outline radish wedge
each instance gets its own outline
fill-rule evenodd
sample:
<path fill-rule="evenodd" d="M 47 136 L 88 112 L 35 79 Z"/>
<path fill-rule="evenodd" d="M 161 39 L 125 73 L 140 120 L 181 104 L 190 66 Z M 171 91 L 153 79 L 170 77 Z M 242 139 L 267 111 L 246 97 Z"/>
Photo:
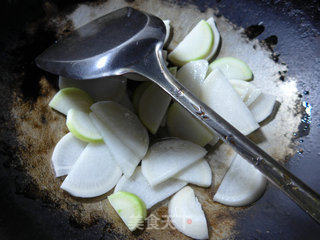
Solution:
<path fill-rule="evenodd" d="M 208 61 L 204 60 L 199 60 L 195 61 L 192 61 L 186 64 L 180 68 L 177 72 L 176 78 L 189 90 L 196 96 L 198 97 L 200 94 L 201 85 L 205 78 L 207 74 L 208 66 Z"/>
<path fill-rule="evenodd" d="M 228 79 L 235 79 L 244 80 L 248 81 L 253 79 L 253 74 L 251 70 L 247 64 L 241 60 L 233 57 L 225 57 L 216 60 L 209 65 L 209 70 L 211 71 L 215 69 L 220 69 L 226 77 Z"/>
<path fill-rule="evenodd" d="M 215 195 L 214 196 L 213 200 L 228 206 L 243 206 L 248 205 L 254 202 L 261 196 L 265 189 L 266 185 L 266 178 L 252 165 L 239 155 L 237 154 L 232 163 L 230 167 L 222 181 Z"/>
<path fill-rule="evenodd" d="M 206 58 L 209 54 L 212 48 L 213 42 L 214 42 L 212 29 L 209 24 L 205 20 L 201 20 L 191 31 L 178 45 L 168 56 L 169 60 L 176 65 L 181 66 L 188 62 L 195 60 Z"/>
<path fill-rule="evenodd" d="M 74 164 L 80 155 L 81 153 L 85 148 L 87 144 L 87 143 L 80 140 L 76 138 L 71 134 L 73 133 L 68 133 L 63 137 L 62 137 L 55 147 L 52 156 L 52 163 L 55 173 L 56 177 L 61 177 L 59 176 L 67 175 Z"/>
<path fill-rule="evenodd" d="M 104 143 L 98 144 L 90 143 L 83 151 L 75 163 L 68 175 L 62 183 L 61 188 L 68 192 L 72 195 L 76 197 L 83 197 L 83 198 L 99 196 L 107 192 L 114 187 L 120 178 L 122 174 L 121 170 L 116 164 L 110 152 L 107 147 Z"/>
<path fill-rule="evenodd" d="M 186 186 L 173 196 L 169 203 L 168 209 L 168 213 L 171 221 L 178 231 L 194 239 L 208 239 L 209 237 L 208 232 L 208 228 L 206 218 L 201 206 L 191 187 Z"/>
<path fill-rule="evenodd" d="M 210 142 L 215 136 L 198 120 L 190 114 L 187 110 L 182 107 L 179 103 L 175 102 L 169 108 L 167 115 L 167 125 L 169 134 L 173 137 L 177 137 L 181 139 L 190 141 L 201 146 L 204 146 Z"/>
<path fill-rule="evenodd" d="M 108 101 L 98 102 L 92 105 L 91 109 L 108 127 L 119 139 L 125 145 L 132 151 L 135 153 L 138 158 L 142 159 L 145 155 L 148 149 L 149 139 L 148 133 L 144 126 L 141 123 L 136 115 L 124 107 L 117 103 Z"/>
<path fill-rule="evenodd" d="M 216 25 L 216 23 L 213 17 L 212 17 L 208 19 L 207 22 L 210 26 L 212 30 L 214 38 L 214 42 L 211 50 L 207 57 L 205 59 L 209 61 L 210 60 L 216 55 L 221 39 L 219 31 Z"/>
<path fill-rule="evenodd" d="M 64 88 L 57 93 L 50 102 L 49 105 L 52 108 L 66 115 L 71 108 L 83 111 L 88 112 L 90 107 L 93 103 L 93 99 L 84 91 L 80 89 L 76 88 Z"/>
<path fill-rule="evenodd" d="M 147 214 L 146 206 L 145 205 L 143 201 L 137 196 L 131 193 L 127 192 L 118 192 L 108 196 L 108 199 L 110 203 L 117 213 L 121 218 L 130 231 L 134 231 L 138 228 L 143 226 L 144 219 L 146 218 Z"/>
<path fill-rule="evenodd" d="M 230 83 L 227 79 L 219 69 L 214 69 L 205 80 L 202 86 L 202 91 L 201 100 L 232 125 L 239 130 L 242 134 L 247 135 L 259 128 L 259 125 L 248 108 L 243 102 L 240 97 L 233 88 Z"/>
<path fill-rule="evenodd" d="M 166 30 L 166 34 L 164 42 L 164 45 L 166 45 L 170 35 L 170 31 L 171 29 L 170 24 L 170 20 L 163 20 L 163 22 L 165 26 Z"/>
<path fill-rule="evenodd" d="M 149 129 L 152 134 L 155 134 L 160 126 L 162 120 L 166 112 L 171 100 L 171 97 L 165 91 L 155 84 L 151 84 L 151 85 L 147 87 L 140 98 L 138 110 L 139 116 L 143 124 Z"/>
<path fill-rule="evenodd" d="M 89 117 L 89 113 L 81 111 L 74 109 L 70 109 L 67 114 L 67 117 L 66 124 L 69 130 L 74 136 L 83 141 L 96 143 L 103 142 L 103 140 L 101 136 L 93 124 L 90 118 Z"/>
<path fill-rule="evenodd" d="M 229 80 L 232 86 L 240 96 L 244 103 L 248 106 L 249 106 L 260 96 L 261 92 L 261 90 L 256 87 L 251 83 L 241 80 L 236 80 L 233 79 Z"/>
<path fill-rule="evenodd" d="M 169 139 L 158 142 L 151 146 L 147 154 L 143 160 L 141 166 L 143 175 L 145 176 L 151 186 L 154 186 L 163 182 L 167 180 L 186 168 L 198 160 L 204 157 L 207 152 L 204 148 L 200 147 L 200 146 L 188 141 L 177 139 Z"/>
<path fill-rule="evenodd" d="M 182 180 L 192 184 L 197 185 L 203 187 L 208 187 L 211 185 L 212 181 L 212 171 L 207 161 L 203 159 L 201 159 L 173 177 L 176 179 Z"/>
<path fill-rule="evenodd" d="M 90 117 L 93 123 L 103 138 L 105 143 L 109 149 L 117 164 L 121 169 L 124 174 L 125 175 L 129 177 L 132 175 L 135 169 L 139 163 L 141 159 L 137 157 L 135 153 L 128 147 L 114 134 L 109 126 L 103 121 L 98 118 L 94 113 L 90 113 Z"/>
<path fill-rule="evenodd" d="M 249 108 L 257 122 L 261 122 L 271 115 L 272 111 L 273 113 L 274 106 L 276 102 L 276 98 L 273 96 L 268 94 L 262 93 L 249 107 Z"/>
<path fill-rule="evenodd" d="M 132 103 L 133 101 L 133 106 L 136 111 L 138 111 L 139 103 L 141 97 L 144 92 L 152 83 L 151 81 L 146 81 L 148 82 L 144 82 L 139 85 L 135 90 L 133 94 Z"/>
<path fill-rule="evenodd" d="M 66 78 L 59 76 L 59 88 L 62 89 L 71 87 L 75 87 L 81 89 L 85 91 L 96 101 L 111 100 L 115 101 L 119 101 L 123 96 L 125 92 L 126 88 L 126 78 L 122 77 L 123 76 L 108 77 L 86 80 L 79 80 Z"/>
<path fill-rule="evenodd" d="M 141 171 L 141 167 L 137 167 L 133 175 L 129 178 L 122 176 L 115 188 L 114 192 L 123 191 L 131 192 L 139 197 L 143 200 L 146 205 L 147 209 L 150 209 L 151 207 L 169 197 L 176 192 L 183 188 L 187 183 L 184 181 L 174 179 L 170 179 L 165 182 L 158 185 L 154 187 L 151 187 L 147 180 L 143 175 Z"/>

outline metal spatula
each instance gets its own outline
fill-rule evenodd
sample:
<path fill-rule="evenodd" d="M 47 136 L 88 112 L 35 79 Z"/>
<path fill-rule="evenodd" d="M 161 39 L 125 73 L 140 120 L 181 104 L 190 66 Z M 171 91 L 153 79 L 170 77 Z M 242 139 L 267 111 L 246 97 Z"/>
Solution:
<path fill-rule="evenodd" d="M 211 130 L 218 135 L 236 151 L 246 159 L 265 175 L 269 181 L 276 185 L 303 209 L 320 223 L 320 196 L 271 157 L 206 105 L 200 101 L 171 75 L 166 67 L 162 55 L 162 49 L 164 42 L 166 30 L 162 20 L 152 15 L 130 8 L 122 8 L 95 20 L 81 27 L 59 42 L 53 45 L 39 56 L 36 60 L 37 66 L 51 73 L 74 79 L 92 79 L 106 76 L 136 73 L 150 79 L 161 87 L 192 114 L 205 124 Z"/>

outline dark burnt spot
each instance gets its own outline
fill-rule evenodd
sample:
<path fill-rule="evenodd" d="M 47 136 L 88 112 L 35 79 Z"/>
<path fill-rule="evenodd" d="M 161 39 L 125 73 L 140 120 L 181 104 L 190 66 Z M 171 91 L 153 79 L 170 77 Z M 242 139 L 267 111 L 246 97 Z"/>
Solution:
<path fill-rule="evenodd" d="M 270 56 L 273 61 L 277 63 L 279 62 L 280 53 L 276 53 L 275 52 L 271 53 L 271 56 Z"/>
<path fill-rule="evenodd" d="M 46 119 L 45 115 L 42 114 L 41 117 L 41 122 L 42 124 L 46 124 L 47 123 L 47 119 Z"/>
<path fill-rule="evenodd" d="M 266 28 L 262 25 L 258 24 L 259 25 L 252 25 L 250 26 L 245 29 L 245 33 L 250 40 L 254 39 L 255 38 L 261 34 L 265 29 Z"/>
<path fill-rule="evenodd" d="M 131 3 L 135 1 L 136 0 L 125 0 L 126 2 Z"/>
<path fill-rule="evenodd" d="M 278 42 L 278 37 L 276 35 L 272 35 L 268 37 L 264 40 L 267 45 L 272 46 L 276 45 Z"/>

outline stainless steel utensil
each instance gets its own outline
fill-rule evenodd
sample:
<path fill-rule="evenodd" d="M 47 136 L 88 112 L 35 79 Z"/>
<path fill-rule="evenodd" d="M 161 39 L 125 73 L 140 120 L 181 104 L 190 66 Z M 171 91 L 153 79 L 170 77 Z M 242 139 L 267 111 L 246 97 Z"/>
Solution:
<path fill-rule="evenodd" d="M 206 105 L 200 101 L 171 75 L 165 65 L 162 55 L 162 49 L 166 31 L 162 20 L 154 16 L 131 8 L 122 8 L 95 20 L 85 25 L 73 32 L 67 37 L 49 48 L 36 59 L 37 65 L 46 71 L 66 77 L 77 79 L 92 79 L 106 76 L 136 73 L 148 78 L 155 82 L 204 124 L 258 169 L 274 184 L 278 187 L 311 216 L 320 223 L 320 196 L 271 157 Z"/>

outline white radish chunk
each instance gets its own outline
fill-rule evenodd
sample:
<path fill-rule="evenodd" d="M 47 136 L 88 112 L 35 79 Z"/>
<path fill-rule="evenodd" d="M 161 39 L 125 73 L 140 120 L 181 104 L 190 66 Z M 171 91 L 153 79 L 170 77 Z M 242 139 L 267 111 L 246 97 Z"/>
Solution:
<path fill-rule="evenodd" d="M 121 99 L 121 100 L 118 101 L 118 103 L 129 110 L 133 112 L 134 110 L 133 104 L 132 103 L 130 99 L 127 91 L 126 90 L 124 94 Z"/>
<path fill-rule="evenodd" d="M 179 139 L 168 139 L 156 143 L 150 147 L 147 154 L 143 160 L 141 166 L 143 174 L 148 181 L 151 186 L 154 186 L 163 182 L 167 180 L 186 168 L 198 160 L 204 157 L 207 152 L 205 149 L 191 142 Z"/>
<path fill-rule="evenodd" d="M 169 108 L 167 115 L 167 126 L 169 134 L 173 137 L 177 137 L 181 139 L 190 141 L 201 146 L 204 146 L 210 142 L 215 136 L 209 131 L 207 127 L 203 125 L 200 121 L 191 115 L 187 110 L 182 107 L 179 103 L 175 102 Z"/>
<path fill-rule="evenodd" d="M 207 161 L 203 159 L 201 159 L 176 175 L 173 177 L 176 179 L 182 180 L 192 184 L 197 185 L 203 187 L 208 187 L 211 185 L 212 181 L 212 171 Z"/>
<path fill-rule="evenodd" d="M 160 126 L 161 122 L 165 115 L 171 100 L 171 97 L 162 89 L 156 84 L 152 83 L 151 85 L 146 88 L 141 97 L 139 102 L 138 113 L 142 123 L 149 129 L 152 134 L 155 134 Z"/>
<path fill-rule="evenodd" d="M 93 99 L 84 91 L 80 89 L 76 88 L 64 88 L 57 93 L 50 102 L 49 105 L 52 108 L 66 115 L 70 109 L 75 109 L 83 111 L 88 112 L 90 107 L 93 103 Z"/>
<path fill-rule="evenodd" d="M 99 144 L 89 143 L 86 147 L 81 154 L 78 159 L 75 163 L 68 175 L 62 183 L 61 188 L 68 192 L 73 196 L 86 198 L 99 196 L 107 192 L 114 187 L 120 178 L 122 174 L 121 169 L 116 165 L 115 161 L 107 147 L 104 143 Z"/>
<path fill-rule="evenodd" d="M 201 100 L 232 125 L 239 130 L 242 134 L 247 135 L 259 128 L 259 125 L 248 108 L 243 102 L 240 97 L 227 79 L 219 69 L 214 69 L 205 80 L 202 86 Z"/>
<path fill-rule="evenodd" d="M 229 169 L 223 179 L 216 193 L 213 198 L 213 200 L 225 205 L 232 206 L 245 206 L 250 204 L 254 202 L 261 196 L 265 189 L 266 185 L 266 178 L 252 165 L 239 155 L 237 154 L 232 163 Z"/>
<path fill-rule="evenodd" d="M 163 20 L 163 22 L 165 26 L 166 30 L 166 34 L 164 42 L 164 45 L 166 45 L 170 35 L 171 26 L 170 25 L 170 20 Z"/>
<path fill-rule="evenodd" d="M 125 93 L 126 87 L 126 78 L 119 76 L 105 77 L 96 79 L 86 80 L 81 80 L 71 79 L 60 76 L 59 79 L 59 88 L 62 89 L 71 87 L 75 87 L 81 89 L 85 91 L 96 101 L 111 100 L 115 101 L 119 101 Z"/>
<path fill-rule="evenodd" d="M 74 164 L 80 155 L 87 145 L 87 143 L 80 140 L 76 138 L 71 134 L 73 133 L 68 133 L 63 137 L 62 137 L 55 147 L 52 156 L 52 163 L 55 173 L 56 177 L 61 177 L 59 176 L 67 175 Z"/>
<path fill-rule="evenodd" d="M 203 82 L 207 74 L 208 68 L 208 61 L 206 60 L 199 60 L 195 61 L 192 61 L 186 64 L 180 68 L 177 72 L 176 78 L 189 90 L 196 96 L 198 97 L 200 94 L 201 85 Z"/>
<path fill-rule="evenodd" d="M 117 164 L 121 169 L 124 174 L 125 175 L 129 177 L 132 175 L 135 169 L 139 163 L 141 159 L 137 157 L 135 153 L 127 146 L 115 135 L 110 127 L 103 121 L 98 118 L 94 113 L 90 113 L 90 117 L 93 123 L 103 138 L 105 143 L 109 149 Z"/>
<path fill-rule="evenodd" d="M 220 138 L 219 139 L 218 135 L 214 135 L 213 139 L 208 143 L 209 145 L 214 146 L 219 142 Z"/>
<path fill-rule="evenodd" d="M 249 107 L 250 110 L 257 122 L 261 122 L 271 115 L 272 111 L 273 113 L 274 106 L 276 102 L 276 98 L 274 96 L 264 93 L 262 93 Z"/>
<path fill-rule="evenodd" d="M 215 21 L 213 17 L 209 17 L 211 18 L 207 19 L 207 22 L 210 26 L 212 30 L 214 38 L 214 42 L 212 48 L 210 52 L 206 58 L 206 60 L 210 61 L 216 54 L 221 40 L 220 33 L 218 29 Z"/>
<path fill-rule="evenodd" d="M 177 230 L 186 235 L 194 239 L 208 239 L 209 237 L 208 232 L 208 228 L 206 218 L 201 206 L 191 187 L 186 186 L 173 196 L 169 202 L 168 211 L 169 216 L 172 223 L 177 229 Z"/>
<path fill-rule="evenodd" d="M 213 33 L 211 28 L 209 24 L 205 21 L 201 20 L 189 33 L 178 45 L 168 56 L 169 60 L 176 65 L 181 66 L 188 62 L 200 59 L 204 59 L 208 56 L 212 48 L 214 40 L 213 37 Z"/>
<path fill-rule="evenodd" d="M 132 101 L 134 109 L 137 111 L 138 111 L 139 106 L 139 102 L 141 97 L 144 92 L 152 83 L 151 81 L 147 81 L 142 83 L 134 90 L 133 95 Z"/>
<path fill-rule="evenodd" d="M 261 90 L 256 87 L 251 83 L 242 80 L 238 80 L 233 79 L 229 80 L 232 86 L 240 96 L 240 97 L 247 106 L 249 106 L 260 96 L 261 92 Z"/>
<path fill-rule="evenodd" d="M 103 140 L 101 136 L 93 124 L 89 116 L 89 113 L 74 109 L 70 109 L 67 114 L 67 117 L 66 124 L 69 130 L 74 136 L 83 141 L 96 143 L 103 142 Z"/>
<path fill-rule="evenodd" d="M 116 136 L 131 150 L 134 152 L 139 159 L 142 159 L 145 155 L 148 149 L 149 139 L 148 133 L 144 126 L 141 123 L 136 115 L 124 107 L 117 103 L 109 101 L 104 101 L 102 102 L 98 102 L 92 105 L 90 109 L 103 121 L 114 134 Z"/>
<path fill-rule="evenodd" d="M 233 57 L 224 57 L 219 59 L 218 59 L 213 62 L 209 65 L 209 70 L 211 71 L 215 69 L 220 69 L 227 79 L 236 79 L 249 81 L 253 78 L 253 74 L 251 70 L 247 64 L 241 60 Z"/>
<path fill-rule="evenodd" d="M 121 218 L 130 231 L 134 231 L 135 230 L 139 227 L 143 227 L 143 222 L 147 215 L 147 212 L 146 207 L 143 201 L 137 196 L 131 193 L 127 192 L 123 192 L 121 191 L 108 196 L 108 199 L 110 203 L 117 213 Z"/>
<path fill-rule="evenodd" d="M 147 209 L 149 209 L 156 204 L 164 200 L 184 187 L 187 183 L 184 181 L 174 179 L 170 179 L 154 187 L 151 187 L 147 180 L 143 175 L 141 171 L 141 167 L 137 167 L 133 175 L 129 178 L 125 176 L 122 176 L 115 188 L 114 192 L 123 191 L 130 192 L 136 195 L 143 200 L 146 205 Z"/>

